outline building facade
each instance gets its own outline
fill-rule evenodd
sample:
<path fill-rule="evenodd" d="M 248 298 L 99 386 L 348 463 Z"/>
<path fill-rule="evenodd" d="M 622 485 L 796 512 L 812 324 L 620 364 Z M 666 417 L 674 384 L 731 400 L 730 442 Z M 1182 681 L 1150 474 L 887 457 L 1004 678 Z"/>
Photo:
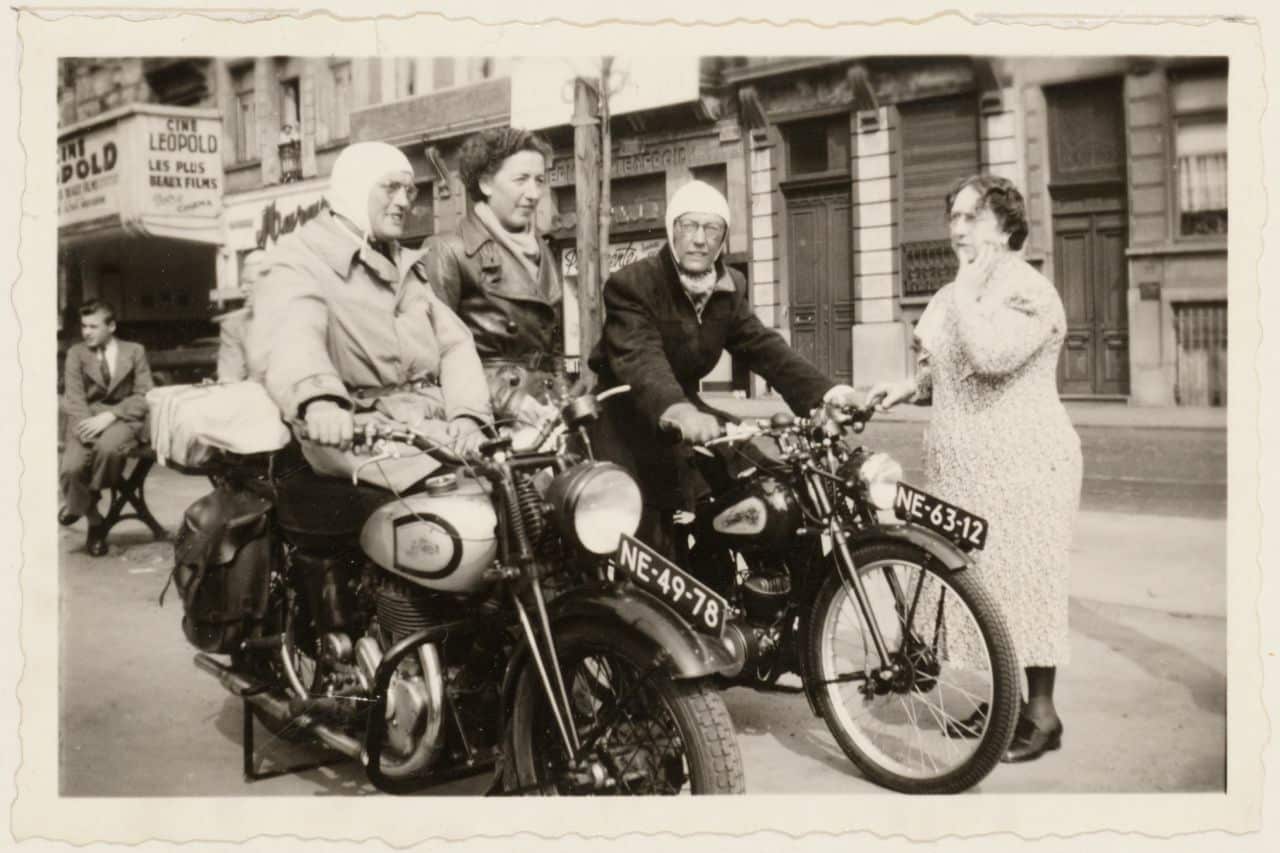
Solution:
<path fill-rule="evenodd" d="M 824 370 L 862 386 L 912 372 L 911 330 L 931 296 L 956 273 L 943 213 L 944 194 L 955 181 L 979 171 L 1007 176 L 1025 191 L 1031 227 L 1024 256 L 1057 285 L 1069 318 L 1058 383 L 1064 397 L 1123 401 L 1143 405 L 1226 405 L 1227 63 L 1210 59 L 1012 59 L 912 57 L 859 60 L 810 58 L 745 60 L 727 71 L 750 142 L 752 280 L 756 311 Z"/>
<path fill-rule="evenodd" d="M 611 126 L 611 268 L 661 247 L 667 199 L 688 180 L 703 179 L 723 190 L 733 212 L 726 261 L 746 273 L 757 315 L 831 376 L 861 386 L 913 371 L 912 328 L 933 293 L 955 274 L 942 200 L 956 180 L 980 171 L 1013 179 L 1027 197 L 1030 231 L 1024 256 L 1059 287 L 1070 324 L 1058 377 L 1063 397 L 1123 401 L 1143 405 L 1226 405 L 1227 63 L 1207 58 L 1052 58 L 914 57 L 690 58 L 676 77 L 691 82 L 635 108 L 622 99 Z M 59 297 L 61 329 L 75 335 L 74 305 L 95 294 L 118 302 L 124 330 L 180 362 L 208 358 L 213 315 L 235 298 L 242 259 L 253 248 L 266 248 L 321 210 L 333 160 L 348 142 L 377 139 L 400 147 L 412 162 L 422 190 L 410 216 L 408 243 L 453 229 L 471 204 L 457 174 L 457 150 L 468 134 L 530 115 L 555 151 L 538 226 L 551 243 L 567 283 L 566 352 L 577 356 L 575 172 L 571 100 L 520 83 L 534 73 L 528 61 L 492 58 L 250 57 L 62 60 L 59 98 L 62 152 L 73 169 L 92 169 L 93 135 L 171 120 L 203 123 L 198 137 L 216 133 L 218 154 L 200 161 L 219 186 L 218 235 L 135 203 L 114 220 L 67 212 L 60 232 Z M 705 387 L 768 392 L 725 359 Z M 130 185 L 128 170 L 166 184 L 136 147 L 120 178 Z M 211 213 L 167 185 L 154 185 L 152 199 Z"/>

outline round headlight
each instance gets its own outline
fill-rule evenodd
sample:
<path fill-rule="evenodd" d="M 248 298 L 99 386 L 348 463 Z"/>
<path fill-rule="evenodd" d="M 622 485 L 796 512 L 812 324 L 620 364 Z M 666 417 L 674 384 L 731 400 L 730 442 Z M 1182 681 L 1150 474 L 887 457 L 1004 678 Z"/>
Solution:
<path fill-rule="evenodd" d="M 638 527 L 642 509 L 640 490 L 634 479 L 626 470 L 614 464 L 597 462 L 583 464 L 559 475 L 550 487 L 548 495 L 564 533 L 571 536 L 585 549 L 594 554 L 603 555 L 615 552 L 623 534 L 633 535 Z"/>
<path fill-rule="evenodd" d="M 902 477 L 902 466 L 886 453 L 874 453 L 863 462 L 859 470 L 859 477 L 866 488 L 869 501 L 877 510 L 892 510 L 897 491 L 897 486 Z"/>

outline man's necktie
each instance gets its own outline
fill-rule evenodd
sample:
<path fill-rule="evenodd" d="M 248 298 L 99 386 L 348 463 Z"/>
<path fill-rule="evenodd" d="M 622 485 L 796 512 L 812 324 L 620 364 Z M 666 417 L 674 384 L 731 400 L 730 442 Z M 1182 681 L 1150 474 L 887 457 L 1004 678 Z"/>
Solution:
<path fill-rule="evenodd" d="M 105 384 L 109 387 L 111 382 L 111 373 L 106 353 L 105 347 L 98 350 L 98 358 L 103 378 Z"/>

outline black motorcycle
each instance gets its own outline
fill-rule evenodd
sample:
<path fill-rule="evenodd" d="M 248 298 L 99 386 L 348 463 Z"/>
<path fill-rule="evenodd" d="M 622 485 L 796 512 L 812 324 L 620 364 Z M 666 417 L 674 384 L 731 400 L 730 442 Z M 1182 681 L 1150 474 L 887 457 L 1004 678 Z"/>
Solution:
<path fill-rule="evenodd" d="M 676 520 L 676 561 L 687 573 L 666 562 L 658 569 L 619 563 L 640 584 L 695 621 L 712 622 L 745 661 L 741 669 L 723 675 L 728 684 L 787 691 L 777 680 L 789 672 L 797 675 L 813 712 L 824 719 L 838 744 L 867 778 L 892 790 L 911 793 L 950 793 L 970 789 L 995 767 L 1012 738 L 1019 707 L 1019 669 L 1010 633 L 998 608 L 973 573 L 970 552 L 983 546 L 989 533 L 987 521 L 902 482 L 902 467 L 888 455 L 846 443 L 848 433 L 861 433 L 872 409 L 817 410 L 809 419 L 783 414 L 745 425 L 729 425 L 726 435 L 696 447 L 692 459 L 711 492 Z"/>
<path fill-rule="evenodd" d="M 514 450 L 509 433 L 464 459 L 407 428 L 369 427 L 357 436 L 374 465 L 395 452 L 426 452 L 449 467 L 404 496 L 314 475 L 294 449 L 259 458 L 225 456 L 198 472 L 213 478 L 216 489 L 187 510 L 176 546 L 175 582 L 184 602 L 184 634 L 201 651 L 195 663 L 245 701 L 245 775 L 252 771 L 252 717 L 280 737 L 317 741 L 361 763 L 374 787 L 397 794 L 496 766 L 492 793 L 640 795 L 742 793 L 742 764 L 731 720 L 709 677 L 739 666 L 724 643 L 692 629 L 663 601 L 606 571 L 608 561 L 636 528 L 641 506 L 638 486 L 622 468 L 591 459 L 584 428 L 599 414 L 596 397 L 566 398 L 558 421 L 549 421 L 527 450 Z"/>

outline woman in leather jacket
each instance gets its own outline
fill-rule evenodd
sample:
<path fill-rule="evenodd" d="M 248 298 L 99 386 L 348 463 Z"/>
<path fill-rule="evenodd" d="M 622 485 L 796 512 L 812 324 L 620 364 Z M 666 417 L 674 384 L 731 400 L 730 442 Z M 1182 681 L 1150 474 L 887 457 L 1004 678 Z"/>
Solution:
<path fill-rule="evenodd" d="M 463 183 L 474 205 L 454 233 L 432 237 L 427 246 L 428 277 L 440 298 L 459 315 L 471 331 L 486 373 L 496 417 L 529 421 L 539 409 L 532 401 L 546 402 L 549 385 L 563 375 L 562 312 L 562 287 L 553 255 L 536 231 L 535 211 L 546 190 L 546 172 L 552 154 L 549 145 L 533 133 L 513 128 L 494 128 L 475 134 L 462 145 L 459 166 Z"/>

